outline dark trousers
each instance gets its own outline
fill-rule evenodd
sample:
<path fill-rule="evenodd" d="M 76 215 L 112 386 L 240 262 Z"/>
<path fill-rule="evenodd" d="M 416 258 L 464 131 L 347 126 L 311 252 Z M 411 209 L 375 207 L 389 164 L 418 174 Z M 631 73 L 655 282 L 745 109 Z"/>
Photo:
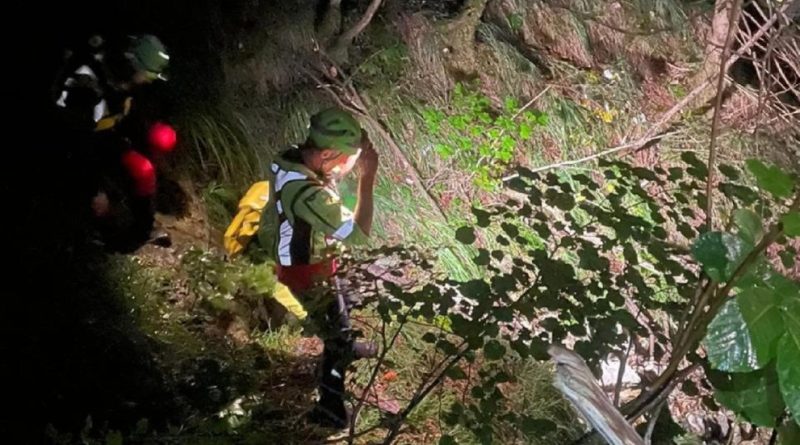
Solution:
<path fill-rule="evenodd" d="M 323 338 L 324 346 L 320 383 L 320 403 L 324 406 L 339 409 L 339 405 L 343 405 L 345 389 L 345 376 L 347 368 L 354 360 L 353 352 L 354 338 L 349 317 L 349 305 L 346 300 L 346 296 L 337 291 L 333 301 L 328 306 L 325 316 L 326 334 Z"/>
<path fill-rule="evenodd" d="M 344 404 L 346 370 L 354 360 L 354 347 L 355 335 L 352 328 L 349 316 L 351 305 L 349 295 L 339 288 L 337 279 L 333 278 L 330 286 L 318 286 L 303 292 L 293 291 L 308 312 L 309 327 L 323 340 L 324 347 L 321 365 L 319 369 L 319 404 L 335 415 L 343 418 L 346 414 Z"/>
<path fill-rule="evenodd" d="M 72 141 L 69 160 L 70 169 L 79 196 L 88 212 L 93 197 L 100 191 L 106 193 L 111 207 L 109 215 L 94 222 L 95 226 L 110 249 L 124 252 L 134 250 L 148 240 L 154 224 L 155 198 L 154 194 L 144 195 L 136 194 L 134 181 L 121 162 L 123 154 L 131 148 L 122 138 L 114 134 L 104 135 L 96 134 L 90 136 L 74 137 Z"/>

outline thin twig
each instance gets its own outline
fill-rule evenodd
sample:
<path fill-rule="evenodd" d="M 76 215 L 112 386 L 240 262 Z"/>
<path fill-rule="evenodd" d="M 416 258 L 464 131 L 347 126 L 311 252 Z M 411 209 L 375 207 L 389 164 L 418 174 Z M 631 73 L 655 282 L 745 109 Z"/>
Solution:
<path fill-rule="evenodd" d="M 689 322 L 683 327 L 681 332 L 679 332 L 678 337 L 673 349 L 673 353 L 679 351 L 683 346 L 686 341 L 686 339 L 697 324 L 698 320 L 704 312 L 706 307 L 711 299 L 712 299 L 713 293 L 717 288 L 715 283 L 710 279 L 703 281 L 701 277 L 701 291 L 696 303 L 692 310 Z"/>
<path fill-rule="evenodd" d="M 695 309 L 699 306 L 699 301 L 705 290 L 705 286 L 707 285 L 707 280 L 702 277 L 702 274 L 699 280 L 699 285 L 696 289 L 688 307 L 683 313 L 680 320 L 677 325 L 677 331 L 675 334 L 675 340 L 673 343 L 673 347 L 679 343 L 680 339 L 689 323 L 688 324 L 689 317 L 694 315 Z"/>
<path fill-rule="evenodd" d="M 467 383 L 464 387 L 462 394 L 462 403 L 466 403 L 467 394 L 467 390 L 469 386 L 469 382 L 473 381 L 472 380 L 472 363 L 470 363 L 467 367 Z"/>
<path fill-rule="evenodd" d="M 380 424 L 378 424 L 366 429 L 361 431 L 352 437 L 355 438 L 361 437 L 370 433 L 382 427 Z M 343 442 L 347 440 L 350 440 L 350 436 L 344 436 L 320 442 L 318 443 L 327 445 L 330 444 L 334 444 Z"/>
<path fill-rule="evenodd" d="M 369 391 L 372 387 L 388 352 L 394 345 L 405 324 L 406 316 L 402 316 L 403 319 L 389 342 L 387 344 L 385 332 L 386 324 L 384 321 L 381 329 L 382 341 L 382 350 L 368 382 L 363 391 L 358 404 L 354 409 L 351 419 L 350 434 L 353 435 L 355 426 L 355 420 L 358 414 L 365 404 Z"/>
<path fill-rule="evenodd" d="M 442 368 L 436 373 L 436 377 L 431 381 L 422 384 L 404 410 L 397 417 L 394 424 L 384 440 L 383 445 L 389 445 L 396 438 L 400 431 L 402 424 L 409 415 L 427 396 L 434 388 L 440 384 L 444 377 L 446 371 L 462 359 L 464 355 L 469 349 L 466 345 L 466 341 L 463 341 L 457 348 L 459 352 L 435 367 L 435 369 Z"/>
<path fill-rule="evenodd" d="M 698 316 L 693 324 L 688 325 L 685 338 L 679 348 L 675 350 L 681 358 L 692 350 L 699 341 L 705 336 L 707 327 L 713 318 L 727 300 L 727 296 L 743 275 L 748 271 L 750 267 L 782 233 L 782 226 L 779 222 L 771 229 L 737 267 L 724 287 L 717 292 L 708 292 L 709 311 L 702 312 L 702 308 L 698 308 Z M 797 210 L 800 206 L 800 195 L 799 193 L 789 210 Z M 678 362 L 673 355 L 670 365 L 674 361 Z M 717 289 L 715 285 L 712 289 Z M 663 375 L 667 374 L 666 370 Z"/>
<path fill-rule="evenodd" d="M 682 370 L 677 372 L 672 379 L 662 391 L 657 396 L 652 398 L 651 401 L 645 404 L 639 409 L 629 415 L 626 415 L 626 419 L 631 422 L 637 419 L 642 415 L 650 411 L 667 398 L 674 388 L 692 373 L 701 366 L 701 363 L 693 363 Z"/>
<path fill-rule="evenodd" d="M 618 152 L 633 148 L 640 147 L 648 143 L 655 141 L 677 134 L 677 132 L 673 132 L 664 134 L 646 137 L 633 142 L 609 148 L 600 152 L 584 157 L 578 159 L 565 161 L 531 169 L 529 170 L 534 173 L 545 171 L 557 168 L 575 165 L 596 159 Z M 516 173 L 505 177 L 501 179 L 505 182 L 520 176 Z"/>
<path fill-rule="evenodd" d="M 658 407 L 654 412 L 651 418 L 648 423 L 646 432 L 644 436 L 644 440 L 646 445 L 650 445 L 652 442 L 652 435 L 654 431 L 658 419 L 663 408 L 666 405 L 667 401 L 666 398 Z"/>
<path fill-rule="evenodd" d="M 525 111 L 540 98 L 548 91 L 549 91 L 552 85 L 548 85 L 521 108 L 510 118 L 513 122 L 520 115 Z"/>
<path fill-rule="evenodd" d="M 615 407 L 619 407 L 620 394 L 623 381 L 624 372 L 625 372 L 628 359 L 633 346 L 634 338 L 632 334 L 629 334 L 628 339 L 629 343 L 625 355 L 620 354 L 620 367 L 618 373 L 615 389 L 613 403 Z"/>

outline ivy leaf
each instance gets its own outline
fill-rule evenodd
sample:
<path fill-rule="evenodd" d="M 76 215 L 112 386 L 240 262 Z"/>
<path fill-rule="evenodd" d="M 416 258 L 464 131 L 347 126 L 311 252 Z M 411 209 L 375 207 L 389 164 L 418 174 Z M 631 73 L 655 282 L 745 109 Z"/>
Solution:
<path fill-rule="evenodd" d="M 489 226 L 490 224 L 491 213 L 473 206 L 471 210 L 475 216 L 477 220 L 477 225 L 484 228 Z"/>
<path fill-rule="evenodd" d="M 514 238 L 518 236 L 519 232 L 518 228 L 514 225 L 509 223 L 503 223 L 502 222 L 501 227 L 503 230 L 509 237 Z"/>
<path fill-rule="evenodd" d="M 487 360 L 500 360 L 504 356 L 506 352 L 506 348 L 501 343 L 496 340 L 489 340 L 484 346 L 484 355 Z"/>
<path fill-rule="evenodd" d="M 708 171 L 706 163 L 700 161 L 694 152 L 683 152 L 680 158 L 690 166 L 686 171 L 691 175 L 698 179 L 705 180 L 708 175 Z"/>
<path fill-rule="evenodd" d="M 478 254 L 473 260 L 473 261 L 476 265 L 483 266 L 489 265 L 491 261 L 488 250 L 484 249 L 479 249 Z"/>
<path fill-rule="evenodd" d="M 730 299 L 723 306 L 709 325 L 707 335 L 703 342 L 707 349 L 710 362 L 715 369 L 730 372 L 745 372 L 757 369 L 758 362 L 755 348 L 741 312 L 736 299 Z"/>
<path fill-rule="evenodd" d="M 476 237 L 475 232 L 473 228 L 468 226 L 464 226 L 456 230 L 456 239 L 460 242 L 468 245 L 473 243 L 476 241 Z"/>
<path fill-rule="evenodd" d="M 736 298 L 738 306 L 746 323 L 746 327 L 756 352 L 758 368 L 762 367 L 775 358 L 779 339 L 784 333 L 784 326 L 780 308 L 781 304 L 781 298 L 779 294 L 770 289 L 762 288 L 749 288 L 742 291 Z"/>
<path fill-rule="evenodd" d="M 718 167 L 721 173 L 734 182 L 740 178 L 740 174 L 739 170 L 732 166 L 725 164 L 720 164 Z"/>

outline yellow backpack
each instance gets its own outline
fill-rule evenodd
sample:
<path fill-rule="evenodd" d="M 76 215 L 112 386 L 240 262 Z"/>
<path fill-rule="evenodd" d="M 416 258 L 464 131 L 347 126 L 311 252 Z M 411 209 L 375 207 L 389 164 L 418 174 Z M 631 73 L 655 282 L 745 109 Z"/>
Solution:
<path fill-rule="evenodd" d="M 262 213 L 268 203 L 270 190 L 268 181 L 262 181 L 253 184 L 248 190 L 238 204 L 238 211 L 234 218 L 228 227 L 224 235 L 224 247 L 227 253 L 231 257 L 236 256 L 242 252 L 255 234 L 257 233 Z"/>
<path fill-rule="evenodd" d="M 225 232 L 223 241 L 224 247 L 229 257 L 233 257 L 240 254 L 246 247 L 254 235 L 258 232 L 261 216 L 269 201 L 270 185 L 268 181 L 262 181 L 253 184 L 239 202 L 237 213 Z M 276 300 L 300 320 L 306 318 L 307 314 L 302 305 L 294 296 L 288 287 L 277 281 L 273 295 Z"/>

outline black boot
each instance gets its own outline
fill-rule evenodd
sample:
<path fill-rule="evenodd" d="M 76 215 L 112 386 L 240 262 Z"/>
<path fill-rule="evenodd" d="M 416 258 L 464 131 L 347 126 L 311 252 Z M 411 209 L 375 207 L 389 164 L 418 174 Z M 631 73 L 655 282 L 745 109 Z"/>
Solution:
<path fill-rule="evenodd" d="M 313 409 L 309 412 L 308 417 L 309 422 L 313 423 L 319 426 L 326 428 L 339 429 L 337 430 L 345 429 L 349 426 L 351 413 L 341 397 L 329 396 L 327 397 L 323 396 Z"/>
<path fill-rule="evenodd" d="M 150 233 L 148 243 L 152 244 L 157 246 L 166 248 L 171 246 L 172 244 L 171 238 L 168 232 L 159 228 L 154 228 Z"/>

